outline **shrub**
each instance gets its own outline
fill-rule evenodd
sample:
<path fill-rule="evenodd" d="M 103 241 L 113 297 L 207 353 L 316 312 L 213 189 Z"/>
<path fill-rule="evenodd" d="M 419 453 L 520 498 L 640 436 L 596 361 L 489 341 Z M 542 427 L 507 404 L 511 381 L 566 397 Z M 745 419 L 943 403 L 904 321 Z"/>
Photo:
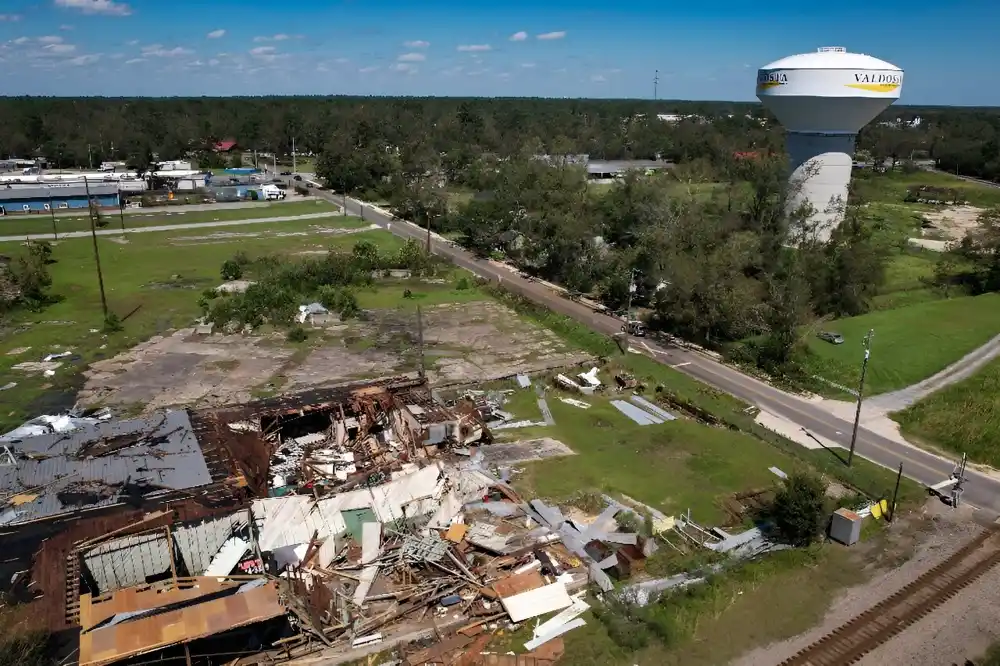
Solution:
<path fill-rule="evenodd" d="M 302 326 L 296 326 L 289 330 L 287 335 L 287 339 L 289 342 L 298 343 L 306 341 L 308 338 L 308 333 Z"/>
<path fill-rule="evenodd" d="M 779 532 L 790 544 L 801 546 L 808 545 L 818 537 L 824 524 L 825 510 L 825 495 L 823 482 L 817 477 L 807 473 L 797 473 L 790 476 L 776 495 L 771 508 L 772 517 Z"/>
<path fill-rule="evenodd" d="M 241 279 L 243 272 L 243 266 L 234 259 L 230 259 L 223 263 L 221 269 L 221 275 L 222 279 L 228 281 Z"/>
<path fill-rule="evenodd" d="M 467 277 L 461 277 L 456 283 L 456 290 L 467 290 L 471 288 L 470 282 Z"/>

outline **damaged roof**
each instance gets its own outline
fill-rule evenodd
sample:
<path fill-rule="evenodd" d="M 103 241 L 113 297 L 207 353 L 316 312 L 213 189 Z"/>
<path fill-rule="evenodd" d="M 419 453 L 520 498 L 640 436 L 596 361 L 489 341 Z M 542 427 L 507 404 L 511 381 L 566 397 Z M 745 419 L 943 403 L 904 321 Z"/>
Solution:
<path fill-rule="evenodd" d="M 45 434 L 4 442 L 12 455 L 0 457 L 0 525 L 14 525 L 71 512 L 155 497 L 212 483 L 213 479 L 185 411 L 170 411 L 143 418 L 89 424 L 69 432 Z"/>

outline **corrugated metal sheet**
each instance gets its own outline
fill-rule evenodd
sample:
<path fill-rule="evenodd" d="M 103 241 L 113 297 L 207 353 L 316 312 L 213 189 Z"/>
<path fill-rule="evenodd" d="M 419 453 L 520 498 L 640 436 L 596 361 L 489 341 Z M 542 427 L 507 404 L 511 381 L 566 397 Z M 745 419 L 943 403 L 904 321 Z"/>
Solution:
<path fill-rule="evenodd" d="M 172 411 L 146 418 L 107 422 L 84 426 L 75 431 L 34 436 L 7 442 L 17 460 L 17 466 L 0 466 L 0 493 L 35 495 L 35 500 L 19 505 L 15 511 L 0 515 L 0 524 L 11 525 L 83 509 L 120 504 L 131 494 L 152 498 L 174 491 L 212 484 L 212 478 L 185 411 Z M 100 453 L 131 437 L 135 443 L 117 452 Z"/>
<path fill-rule="evenodd" d="M 100 593 L 136 586 L 146 583 L 147 578 L 170 570 L 170 559 L 169 546 L 165 531 L 157 533 L 133 536 L 117 539 L 97 547 L 86 554 L 84 558 L 84 564 L 96 582 Z"/>
<path fill-rule="evenodd" d="M 610 402 L 617 409 L 636 423 L 640 425 L 650 425 L 663 423 L 663 420 L 658 417 L 652 415 L 627 402 L 620 400 L 614 400 Z"/>
<path fill-rule="evenodd" d="M 667 421 L 676 420 L 677 417 L 654 403 L 641 396 L 634 395 L 630 397 L 630 401 L 634 403 L 646 411 L 652 414 L 660 417 Z"/>
<path fill-rule="evenodd" d="M 190 575 L 202 575 L 227 540 L 250 521 L 246 510 L 232 515 L 176 528 L 172 532 L 180 557 Z"/>

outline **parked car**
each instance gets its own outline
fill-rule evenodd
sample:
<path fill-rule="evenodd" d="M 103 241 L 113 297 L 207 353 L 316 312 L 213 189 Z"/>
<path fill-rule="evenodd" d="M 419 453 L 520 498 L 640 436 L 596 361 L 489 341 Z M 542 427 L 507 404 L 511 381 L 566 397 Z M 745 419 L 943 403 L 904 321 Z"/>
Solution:
<path fill-rule="evenodd" d="M 295 175 L 293 178 L 293 180 L 298 181 L 302 181 L 302 176 L 300 175 Z"/>
<path fill-rule="evenodd" d="M 838 333 L 830 331 L 823 331 L 818 334 L 819 338 L 829 343 L 838 345 L 844 343 L 844 339 L 842 335 Z"/>
<path fill-rule="evenodd" d="M 631 320 L 621 327 L 621 331 L 630 335 L 638 337 L 645 337 L 646 333 L 645 325 L 641 321 L 635 320 Z"/>
<path fill-rule="evenodd" d="M 283 171 L 278 175 L 284 176 L 288 176 L 292 175 L 292 172 L 290 171 Z"/>

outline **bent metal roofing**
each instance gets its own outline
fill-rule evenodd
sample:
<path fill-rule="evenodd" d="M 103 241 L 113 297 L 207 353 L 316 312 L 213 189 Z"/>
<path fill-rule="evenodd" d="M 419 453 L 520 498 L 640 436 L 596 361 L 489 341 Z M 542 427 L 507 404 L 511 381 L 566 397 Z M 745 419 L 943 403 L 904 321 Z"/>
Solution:
<path fill-rule="evenodd" d="M 0 525 L 15 525 L 76 511 L 159 497 L 177 491 L 210 484 L 213 479 L 185 411 L 169 411 L 144 418 L 89 424 L 75 430 L 28 437 L 4 442 L 12 456 L 0 456 Z"/>

